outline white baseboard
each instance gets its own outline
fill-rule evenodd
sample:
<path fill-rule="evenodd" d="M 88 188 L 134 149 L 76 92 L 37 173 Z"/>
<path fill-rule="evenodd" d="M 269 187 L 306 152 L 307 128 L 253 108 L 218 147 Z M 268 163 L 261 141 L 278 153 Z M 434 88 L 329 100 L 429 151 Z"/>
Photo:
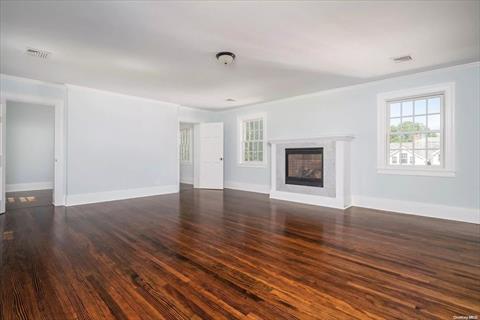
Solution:
<path fill-rule="evenodd" d="M 351 206 L 355 206 L 399 213 L 415 215 L 449 220 L 472 223 L 480 224 L 480 209 L 457 207 L 427 203 L 398 200 L 361 196 L 352 196 L 351 202 Z M 341 203 L 334 202 L 330 203 L 325 202 L 321 203 L 317 201 L 310 201 L 313 199 L 306 199 L 300 195 L 300 197 L 296 195 L 292 197 L 282 194 L 279 197 L 278 191 L 271 195 L 272 198 L 295 202 L 324 206 L 343 209 Z M 270 185 L 247 184 L 243 183 L 229 181 L 225 183 L 225 188 L 268 194 L 270 194 Z"/>
<path fill-rule="evenodd" d="M 179 185 L 167 185 L 165 186 L 158 186 L 152 187 L 131 189 L 102 192 L 95 193 L 81 194 L 67 195 L 66 200 L 66 206 L 70 206 L 93 203 L 103 202 L 127 199 L 143 197 L 166 194 L 175 193 L 179 192 Z"/>
<path fill-rule="evenodd" d="M 270 186 L 268 185 L 250 184 L 238 182 L 230 181 L 225 181 L 224 186 L 225 188 L 245 191 L 261 193 L 265 194 L 269 194 L 270 192 Z"/>
<path fill-rule="evenodd" d="M 180 183 L 191 184 L 193 184 L 193 179 L 191 178 L 181 178 L 180 181 Z"/>
<path fill-rule="evenodd" d="M 354 206 L 374 209 L 421 216 L 444 219 L 465 222 L 480 224 L 480 209 L 448 206 L 435 204 L 398 200 L 360 196 L 352 196 L 352 201 Z"/>
<path fill-rule="evenodd" d="M 354 206 L 421 216 L 473 223 L 480 224 L 480 210 L 473 208 L 465 208 L 426 203 L 360 196 L 352 196 L 352 205 Z M 172 193 L 178 192 L 178 185 L 169 185 L 155 187 L 121 190 L 86 194 L 68 195 L 66 201 L 67 206 L 110 201 L 142 197 Z M 288 201 L 324 206 L 343 209 L 342 203 L 332 198 L 323 197 L 321 203 L 315 200 L 310 199 L 307 195 L 295 194 L 291 198 L 291 193 L 278 191 L 271 194 L 271 198 L 280 199 Z M 233 182 L 225 182 L 225 188 L 268 194 L 270 193 L 269 185 L 248 184 Z M 41 190 L 39 189 L 32 189 L 33 183 L 28 188 L 22 190 Z M 43 185 L 37 184 L 38 188 Z"/>
<path fill-rule="evenodd" d="M 6 187 L 6 192 L 14 192 L 25 191 L 40 190 L 53 189 L 54 186 L 54 182 L 50 182 L 46 181 L 48 182 L 36 182 L 30 183 L 10 184 L 6 184 L 5 189 Z"/>
<path fill-rule="evenodd" d="M 346 209 L 347 207 L 342 199 L 337 198 L 306 194 L 297 193 L 280 191 L 270 191 L 270 198 L 275 199 L 288 201 L 306 204 L 328 207 L 339 209 Z"/>

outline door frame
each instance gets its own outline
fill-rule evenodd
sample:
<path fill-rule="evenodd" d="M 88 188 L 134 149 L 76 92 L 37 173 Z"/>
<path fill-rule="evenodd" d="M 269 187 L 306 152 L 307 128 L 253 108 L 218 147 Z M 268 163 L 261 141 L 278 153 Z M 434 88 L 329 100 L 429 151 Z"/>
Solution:
<path fill-rule="evenodd" d="M 0 120 L 2 125 L 0 157 L 1 157 L 1 168 L 2 178 L 1 176 L 2 191 L 0 201 L 0 213 L 5 213 L 6 197 L 6 128 L 7 124 L 6 117 L 6 109 L 8 101 L 54 106 L 55 111 L 54 154 L 54 182 L 53 205 L 58 206 L 65 206 L 66 184 L 66 122 L 65 101 L 60 99 L 55 99 L 39 96 L 14 93 L 6 91 L 2 91 L 0 101 L 1 116 Z"/>
<path fill-rule="evenodd" d="M 191 142 L 193 151 L 191 155 L 192 159 L 192 163 L 193 179 L 192 184 L 195 185 L 195 178 L 198 172 L 195 167 L 197 162 L 198 162 L 196 150 L 197 144 L 196 140 L 195 127 L 200 123 L 189 119 L 183 120 L 180 117 L 178 121 L 177 134 L 177 174 L 178 186 L 180 186 L 181 180 L 181 171 L 180 148 L 180 130 L 181 124 L 188 124 L 192 125 L 192 133 L 191 131 L 192 137 Z"/>

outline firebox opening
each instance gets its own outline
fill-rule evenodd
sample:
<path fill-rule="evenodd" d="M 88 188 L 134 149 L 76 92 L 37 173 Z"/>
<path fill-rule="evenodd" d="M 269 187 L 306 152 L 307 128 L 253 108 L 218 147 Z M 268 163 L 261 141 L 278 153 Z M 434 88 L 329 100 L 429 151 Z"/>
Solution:
<path fill-rule="evenodd" d="M 319 187 L 323 187 L 323 148 L 288 148 L 290 149 L 285 149 L 286 169 L 285 183 L 288 184 L 301 185 Z"/>

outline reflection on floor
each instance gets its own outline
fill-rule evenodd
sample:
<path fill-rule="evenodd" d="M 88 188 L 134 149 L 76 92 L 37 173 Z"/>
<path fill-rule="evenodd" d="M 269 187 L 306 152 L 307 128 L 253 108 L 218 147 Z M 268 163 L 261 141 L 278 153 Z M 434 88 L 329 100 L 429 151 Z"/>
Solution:
<path fill-rule="evenodd" d="M 222 191 L 214 190 L 190 189 L 179 193 L 125 200 L 66 207 L 43 206 L 8 211 L 0 217 L 1 253 L 0 284 L 0 319 L 197 319 L 282 320 L 419 319 L 472 319 L 480 314 L 479 225 L 354 207 L 344 211 L 340 210 L 269 199 L 268 195 L 226 189 Z"/>
<path fill-rule="evenodd" d="M 183 191 L 193 189 L 193 184 L 180 183 L 180 191 Z"/>
<path fill-rule="evenodd" d="M 33 207 L 42 206 L 47 206 L 52 204 L 52 191 L 54 191 L 50 189 L 48 190 L 36 190 L 32 191 L 10 192 L 6 192 L 6 209 L 9 210 L 13 209 Z"/>

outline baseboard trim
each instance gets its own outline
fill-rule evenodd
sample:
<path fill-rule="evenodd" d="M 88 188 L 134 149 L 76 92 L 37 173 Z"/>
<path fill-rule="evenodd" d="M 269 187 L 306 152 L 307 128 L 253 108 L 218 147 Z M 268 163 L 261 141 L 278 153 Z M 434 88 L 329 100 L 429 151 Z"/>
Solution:
<path fill-rule="evenodd" d="M 333 208 L 338 209 L 345 209 L 349 207 L 345 205 L 343 199 L 306 194 L 295 193 L 289 192 L 280 191 L 276 190 L 270 192 L 270 198 L 274 199 L 294 202 L 298 203 L 314 205 Z"/>
<path fill-rule="evenodd" d="M 480 224 L 480 209 L 449 206 L 429 203 L 416 202 L 400 200 L 395 200 L 383 198 L 360 196 L 352 196 L 351 206 L 360 207 L 393 212 L 403 214 L 407 214 L 448 220 L 471 223 Z M 270 185 L 249 184 L 229 181 L 225 183 L 225 188 L 266 194 L 270 194 Z M 340 205 L 336 204 L 328 205 L 328 204 L 309 201 L 295 197 L 291 199 L 286 199 L 282 194 L 282 200 L 321 206 L 325 206 L 342 209 Z M 277 199 L 281 199 L 275 194 L 270 197 Z"/>
<path fill-rule="evenodd" d="M 54 182 L 50 182 L 46 181 L 48 182 L 38 182 L 28 183 L 12 184 L 8 184 L 5 186 L 6 192 L 14 192 L 27 191 L 40 190 L 53 189 L 54 185 Z"/>
<path fill-rule="evenodd" d="M 105 202 L 112 201 L 143 197 L 175 193 L 179 192 L 179 185 L 167 185 L 165 186 L 158 186 L 152 187 L 131 189 L 110 191 L 104 192 L 81 194 L 67 195 L 66 200 L 66 206 L 72 206 L 93 203 Z"/>
<path fill-rule="evenodd" d="M 360 196 L 352 196 L 353 206 L 380 210 L 413 215 L 450 220 L 471 223 L 480 224 L 480 209 L 448 206 L 435 204 L 398 200 Z"/>
<path fill-rule="evenodd" d="M 193 184 L 193 179 L 186 179 L 184 178 L 180 180 L 180 183 L 191 184 Z"/>
<path fill-rule="evenodd" d="M 228 189 L 231 189 L 245 191 L 260 193 L 265 194 L 269 194 L 270 192 L 270 186 L 267 185 L 251 184 L 244 183 L 231 181 L 227 181 L 224 183 L 224 187 Z"/>

